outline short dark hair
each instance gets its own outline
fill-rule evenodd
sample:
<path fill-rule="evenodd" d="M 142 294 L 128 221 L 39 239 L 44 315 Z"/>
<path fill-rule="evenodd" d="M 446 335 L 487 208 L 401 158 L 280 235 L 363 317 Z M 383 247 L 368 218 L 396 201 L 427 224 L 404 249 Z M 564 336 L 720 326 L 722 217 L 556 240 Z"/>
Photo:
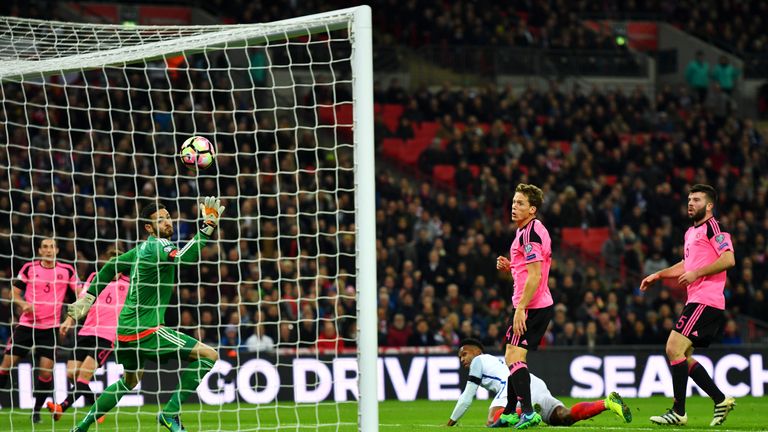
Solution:
<path fill-rule="evenodd" d="M 151 216 L 158 211 L 167 208 L 162 203 L 154 202 L 144 206 L 140 212 L 139 217 L 139 223 L 144 224 L 153 222 Z"/>
<path fill-rule="evenodd" d="M 482 343 L 478 340 L 473 338 L 467 338 L 463 340 L 462 340 L 459 345 L 460 347 L 465 346 L 474 346 L 478 348 L 481 352 L 484 352 L 484 347 Z"/>
<path fill-rule="evenodd" d="M 55 248 L 56 247 L 58 247 L 57 241 L 54 235 L 46 233 L 47 234 L 43 234 L 36 236 L 35 241 L 37 249 L 41 248 L 42 246 L 43 241 L 48 240 L 53 240 Z"/>
<path fill-rule="evenodd" d="M 700 192 L 705 194 L 708 201 L 714 205 L 717 203 L 717 192 L 714 187 L 706 184 L 697 184 L 692 186 L 689 193 L 693 193 Z"/>
<path fill-rule="evenodd" d="M 530 205 L 537 208 L 537 212 L 541 208 L 543 201 L 543 191 L 535 185 L 529 184 L 518 184 L 515 190 L 516 193 L 521 193 L 526 196 L 528 200 Z"/>

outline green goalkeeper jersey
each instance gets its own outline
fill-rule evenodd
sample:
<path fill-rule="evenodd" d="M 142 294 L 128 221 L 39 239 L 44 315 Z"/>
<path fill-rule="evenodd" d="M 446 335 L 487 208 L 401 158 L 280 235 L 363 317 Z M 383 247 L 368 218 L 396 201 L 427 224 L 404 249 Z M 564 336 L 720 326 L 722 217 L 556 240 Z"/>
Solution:
<path fill-rule="evenodd" d="M 208 239 L 204 234 L 198 233 L 180 250 L 169 240 L 152 236 L 131 250 L 110 260 L 99 271 L 90 286 L 88 292 L 96 297 L 118 272 L 130 276 L 130 285 L 128 294 L 118 320 L 117 335 L 135 335 L 164 324 L 165 312 L 176 282 L 176 268 L 178 264 L 193 264 L 199 261 L 200 251 Z"/>

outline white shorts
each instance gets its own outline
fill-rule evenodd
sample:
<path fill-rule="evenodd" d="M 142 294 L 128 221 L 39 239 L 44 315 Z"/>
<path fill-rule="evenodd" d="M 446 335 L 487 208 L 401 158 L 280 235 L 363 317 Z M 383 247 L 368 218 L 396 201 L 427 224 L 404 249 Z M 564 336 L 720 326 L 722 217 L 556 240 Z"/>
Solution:
<path fill-rule="evenodd" d="M 507 393 L 506 382 L 504 382 L 499 392 L 495 396 L 492 400 L 490 405 L 490 409 L 494 408 L 499 407 L 505 408 L 507 404 Z"/>
<path fill-rule="evenodd" d="M 531 385 L 532 403 L 541 405 L 541 412 L 542 420 L 549 425 L 551 415 L 558 406 L 565 406 L 562 402 L 554 397 L 549 390 L 543 380 L 531 374 Z"/>
<path fill-rule="evenodd" d="M 548 424 L 551 416 L 555 409 L 559 406 L 565 406 L 562 402 L 554 397 L 549 390 L 543 380 L 531 374 L 531 386 L 532 404 L 539 404 L 541 407 L 541 412 L 542 420 Z M 492 400 L 490 408 L 501 407 L 506 407 L 507 401 L 507 389 L 505 384 Z"/>

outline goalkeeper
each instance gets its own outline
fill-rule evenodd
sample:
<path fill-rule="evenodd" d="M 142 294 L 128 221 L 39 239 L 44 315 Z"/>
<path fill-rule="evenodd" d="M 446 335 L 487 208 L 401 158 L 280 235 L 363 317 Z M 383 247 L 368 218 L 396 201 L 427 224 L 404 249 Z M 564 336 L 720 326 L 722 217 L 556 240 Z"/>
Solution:
<path fill-rule="evenodd" d="M 178 416 L 181 404 L 195 391 L 202 379 L 213 367 L 218 358 L 217 351 L 189 336 L 163 326 L 164 316 L 176 281 L 176 268 L 178 264 L 195 264 L 199 261 L 200 250 L 212 235 L 224 209 L 219 199 L 207 196 L 201 206 L 202 226 L 199 233 L 180 250 L 170 241 L 174 229 L 169 213 L 162 204 L 151 204 L 142 209 L 139 222 L 150 236 L 136 247 L 109 261 L 100 270 L 92 282 L 86 294 L 69 307 L 68 313 L 76 322 L 86 316 L 90 307 L 98 295 L 112 280 L 117 272 L 130 275 L 130 287 L 124 306 L 118 318 L 117 341 L 115 348 L 116 361 L 123 365 L 125 371 L 122 378 L 105 389 L 85 417 L 73 428 L 71 432 L 86 431 L 99 418 L 116 406 L 121 398 L 130 392 L 141 380 L 145 361 L 150 360 L 160 364 L 170 359 L 189 360 L 189 364 L 182 374 L 177 391 L 166 404 L 158 417 L 159 423 L 170 431 L 185 431 Z"/>

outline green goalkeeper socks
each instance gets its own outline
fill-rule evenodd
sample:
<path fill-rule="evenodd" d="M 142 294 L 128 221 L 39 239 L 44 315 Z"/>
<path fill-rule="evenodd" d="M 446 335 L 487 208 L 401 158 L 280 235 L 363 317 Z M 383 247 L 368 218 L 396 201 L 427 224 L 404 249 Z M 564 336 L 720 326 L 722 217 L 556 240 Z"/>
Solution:
<path fill-rule="evenodd" d="M 100 417 L 115 407 L 121 398 L 126 394 L 130 393 L 131 391 L 122 379 L 121 379 L 116 382 L 105 389 L 101 396 L 97 399 L 95 403 L 91 408 L 86 416 L 77 426 L 80 430 L 85 431 Z"/>
<path fill-rule="evenodd" d="M 201 358 L 189 364 L 182 376 L 179 386 L 176 392 L 167 403 L 163 409 L 163 413 L 167 416 L 174 416 L 179 414 L 181 404 L 187 399 L 189 395 L 193 393 L 199 385 L 202 379 L 214 366 L 214 362 L 206 358 Z"/>

